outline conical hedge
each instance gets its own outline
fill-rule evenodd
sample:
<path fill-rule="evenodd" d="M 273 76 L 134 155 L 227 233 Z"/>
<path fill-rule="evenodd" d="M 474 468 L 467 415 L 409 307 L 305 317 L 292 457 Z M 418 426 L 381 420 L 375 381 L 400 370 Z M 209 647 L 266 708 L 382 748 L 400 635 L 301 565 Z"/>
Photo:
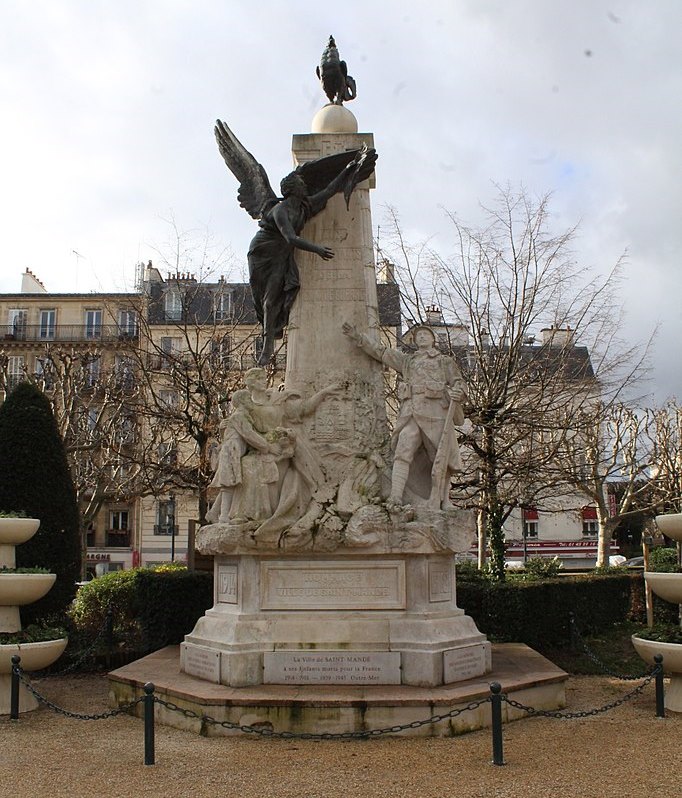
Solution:
<path fill-rule="evenodd" d="M 21 383 L 8 397 L 0 409 L 0 512 L 21 512 L 42 522 L 34 538 L 16 548 L 17 567 L 44 567 L 57 575 L 55 585 L 44 598 L 32 605 L 20 608 L 23 625 L 63 614 L 73 598 L 80 572 L 79 516 L 75 493 L 64 448 L 49 401 L 37 387 L 28 383 Z"/>

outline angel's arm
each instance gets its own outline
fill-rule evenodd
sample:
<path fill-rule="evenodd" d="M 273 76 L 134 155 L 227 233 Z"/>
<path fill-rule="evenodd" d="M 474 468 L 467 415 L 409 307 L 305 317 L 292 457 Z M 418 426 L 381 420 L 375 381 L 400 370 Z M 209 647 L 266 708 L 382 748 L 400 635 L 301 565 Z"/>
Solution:
<path fill-rule="evenodd" d="M 282 236 L 288 244 L 299 249 L 311 252 L 318 255 L 326 260 L 333 258 L 334 254 L 332 250 L 327 247 L 321 246 L 297 236 L 291 222 L 286 204 L 286 202 L 281 202 L 272 210 L 272 218 L 277 226 Z"/>
<path fill-rule="evenodd" d="M 311 215 L 316 215 L 324 209 L 329 199 L 337 193 L 345 189 L 347 181 L 351 178 L 354 170 L 358 162 L 359 153 L 355 159 L 349 162 L 326 187 L 316 193 L 309 198 L 311 206 Z"/>

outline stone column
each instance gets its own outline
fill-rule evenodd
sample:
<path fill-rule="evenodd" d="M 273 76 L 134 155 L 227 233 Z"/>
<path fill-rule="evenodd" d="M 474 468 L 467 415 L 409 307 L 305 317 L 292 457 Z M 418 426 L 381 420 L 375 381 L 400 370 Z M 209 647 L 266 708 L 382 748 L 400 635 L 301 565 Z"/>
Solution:
<path fill-rule="evenodd" d="M 378 340 L 380 336 L 369 191 L 375 185 L 373 176 L 354 190 L 348 210 L 342 195 L 333 196 L 325 209 L 307 224 L 301 235 L 305 238 L 332 248 L 336 256 L 331 261 L 325 261 L 311 253 L 300 251 L 296 255 L 300 270 L 301 288 L 291 312 L 288 330 L 286 388 L 307 395 L 331 383 L 341 383 L 344 389 L 339 397 L 324 402 L 309 422 L 306 431 L 313 445 L 322 450 L 331 447 L 338 453 L 345 448 L 354 453 L 385 450 L 387 436 L 383 381 L 381 365 L 364 354 L 342 333 L 341 326 L 346 320 Z M 341 151 L 373 146 L 373 134 L 345 133 L 313 133 L 294 135 L 292 148 L 295 165 Z"/>

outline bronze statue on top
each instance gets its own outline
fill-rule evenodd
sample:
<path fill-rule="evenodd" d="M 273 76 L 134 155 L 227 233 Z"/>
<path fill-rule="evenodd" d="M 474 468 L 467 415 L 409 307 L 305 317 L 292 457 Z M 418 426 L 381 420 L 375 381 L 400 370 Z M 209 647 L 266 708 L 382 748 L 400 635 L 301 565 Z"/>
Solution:
<path fill-rule="evenodd" d="M 355 80 L 347 74 L 347 64 L 340 59 L 339 53 L 333 36 L 329 36 L 329 43 L 323 52 L 320 64 L 316 69 L 316 73 L 324 91 L 330 102 L 339 106 L 345 101 L 354 100 L 357 94 Z"/>
<path fill-rule="evenodd" d="M 258 361 L 259 365 L 266 365 L 273 356 L 275 340 L 282 337 L 291 308 L 299 289 L 299 273 L 294 255 L 296 248 L 312 252 L 327 260 L 335 256 L 330 248 L 301 238 L 300 234 L 306 222 L 324 209 L 329 199 L 336 193 L 343 192 L 347 207 L 354 188 L 372 174 L 377 158 L 376 150 L 365 147 L 313 160 L 301 165 L 281 181 L 282 198 L 275 195 L 263 166 L 242 145 L 226 124 L 218 120 L 214 129 L 219 149 L 228 167 L 240 183 L 238 193 L 239 204 L 259 223 L 259 230 L 251 241 L 248 253 L 250 284 L 257 316 L 263 328 L 263 347 Z"/>

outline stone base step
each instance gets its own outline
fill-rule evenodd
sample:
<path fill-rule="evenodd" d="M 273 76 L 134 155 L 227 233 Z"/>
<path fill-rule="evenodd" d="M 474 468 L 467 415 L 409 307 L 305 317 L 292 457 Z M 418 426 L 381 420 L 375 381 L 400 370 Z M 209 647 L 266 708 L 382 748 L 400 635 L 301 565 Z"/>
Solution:
<path fill-rule="evenodd" d="M 557 709 L 565 707 L 565 682 L 569 675 L 523 644 L 493 644 L 492 649 L 492 671 L 481 677 L 440 687 L 424 688 L 402 685 L 362 686 L 298 685 L 265 685 L 237 688 L 207 682 L 180 672 L 179 647 L 168 647 L 109 673 L 110 705 L 115 707 L 142 696 L 144 683 L 153 682 L 157 696 L 178 706 L 215 719 L 243 725 L 256 725 L 278 732 L 331 733 L 354 732 L 395 726 L 422 720 L 489 697 L 490 682 L 500 682 L 503 692 L 515 700 L 538 709 Z M 450 736 L 490 726 L 490 703 L 483 703 L 477 708 L 454 717 L 400 732 L 405 736 Z M 156 719 L 162 724 L 210 736 L 224 736 L 243 733 L 203 722 L 156 704 Z M 508 722 L 526 715 L 503 702 L 503 721 Z"/>

